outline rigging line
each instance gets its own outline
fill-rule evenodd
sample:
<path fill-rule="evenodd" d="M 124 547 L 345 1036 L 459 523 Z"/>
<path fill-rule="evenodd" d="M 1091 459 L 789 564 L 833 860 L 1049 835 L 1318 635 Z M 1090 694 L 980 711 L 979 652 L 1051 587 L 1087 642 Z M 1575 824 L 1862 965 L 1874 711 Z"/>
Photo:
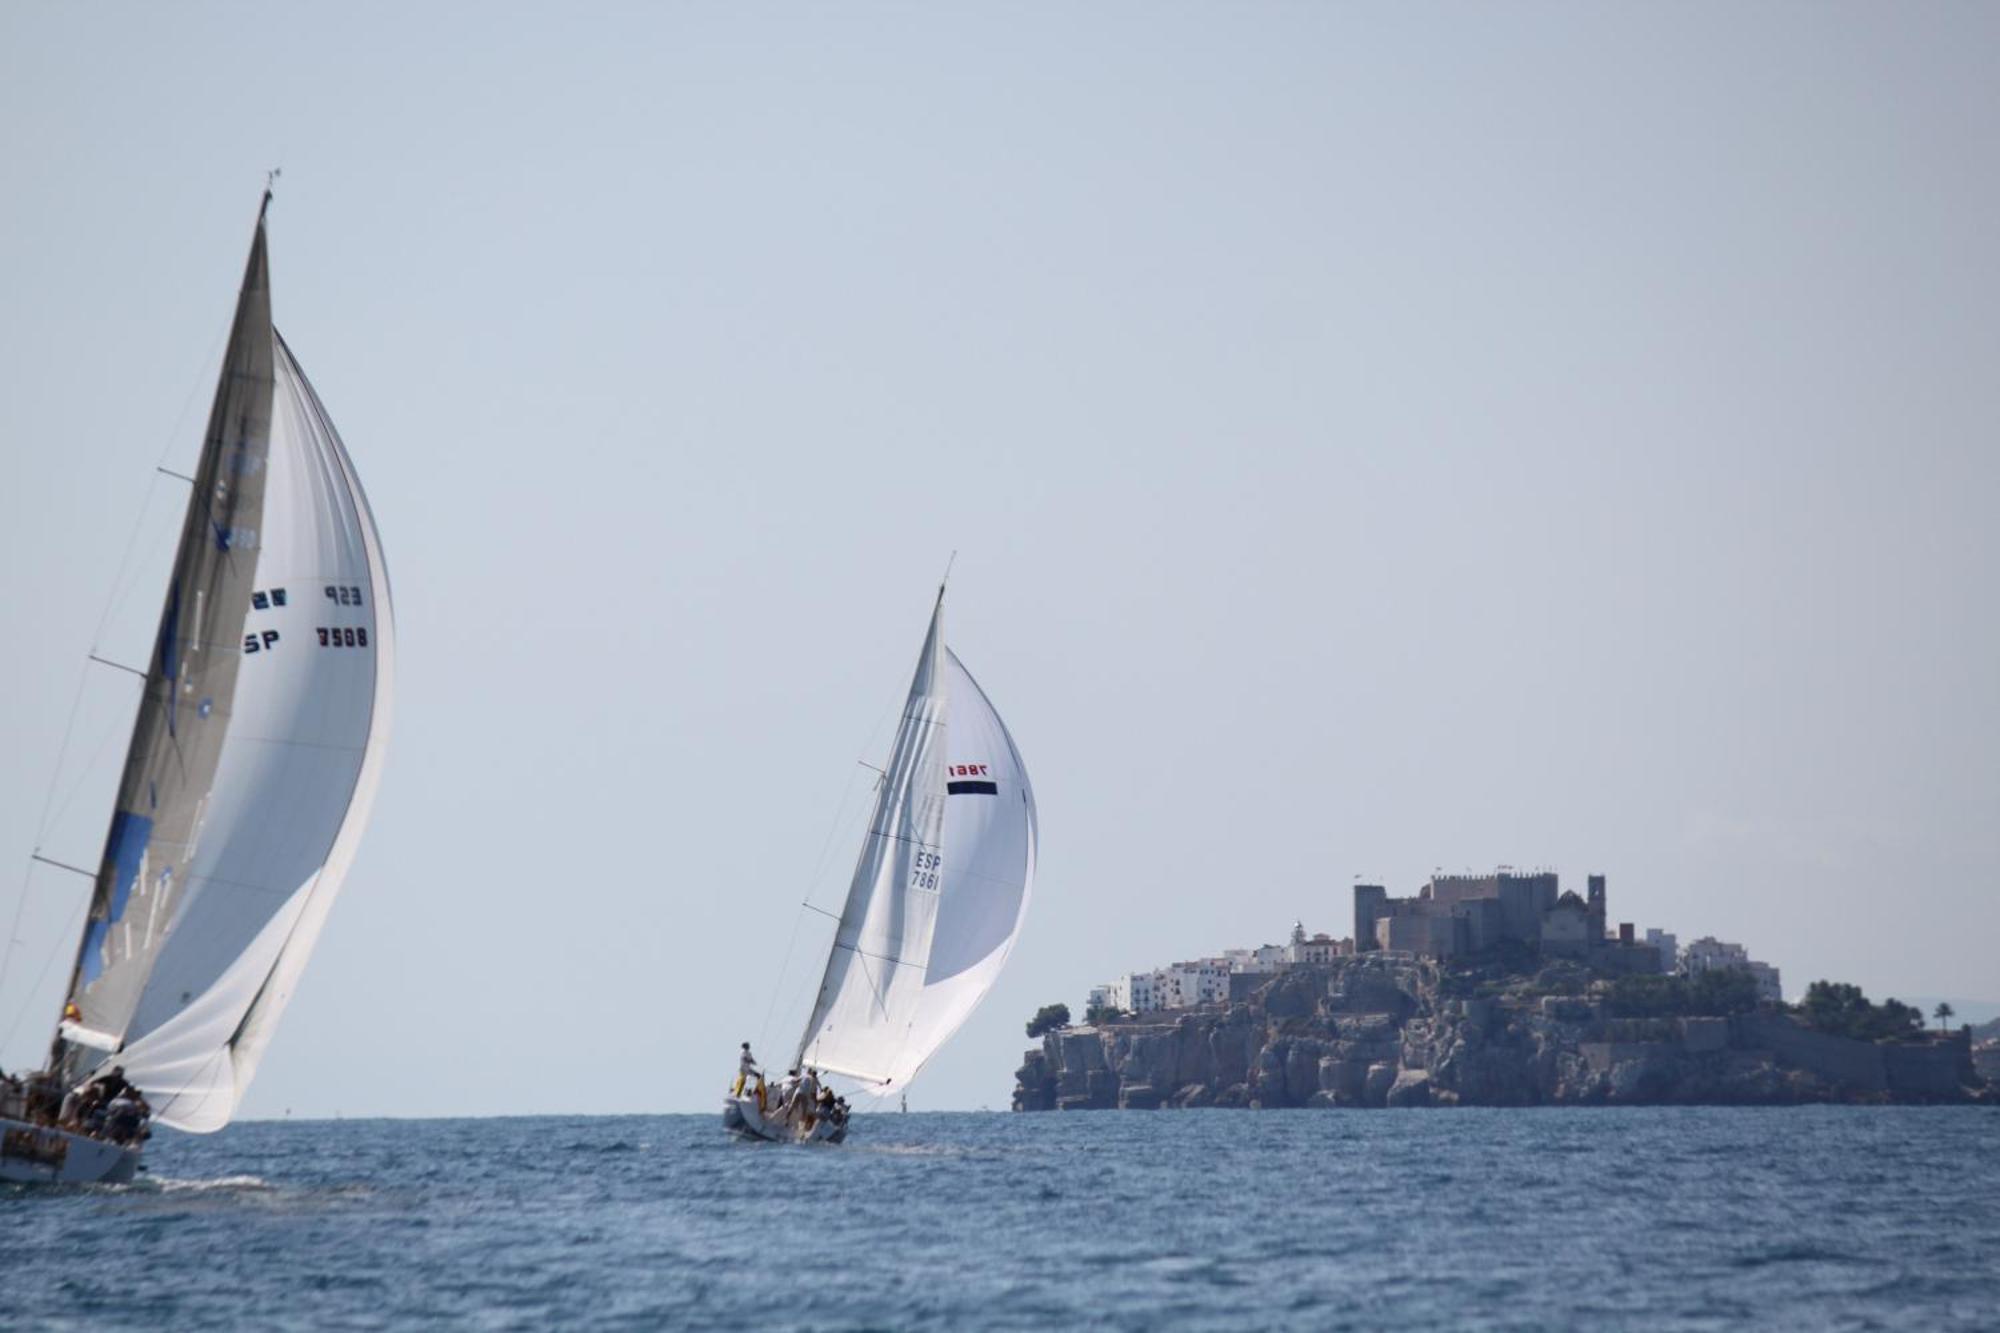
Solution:
<path fill-rule="evenodd" d="M 811 904 L 811 894 L 825 868 L 834 838 L 842 826 L 846 824 L 851 795 L 848 782 L 843 782 L 839 801 L 807 882 L 806 893 L 800 906 L 828 916 L 834 915 Z M 794 912 L 783 962 L 774 977 L 771 999 L 758 1038 L 760 1044 L 766 1044 L 779 1002 L 784 994 L 784 979 L 789 972 L 790 960 L 794 956 L 801 919 L 798 913 Z"/>
<path fill-rule="evenodd" d="M 760 1047 L 765 1047 L 782 988 L 774 984 L 771 988 L 771 997 L 764 1020 L 760 1027 L 757 1040 Z M 794 913 L 785 955 L 777 976 L 781 978 L 788 970 L 795 945 L 801 917 Z"/>
<path fill-rule="evenodd" d="M 214 376 L 197 374 L 168 434 L 166 442 L 156 460 L 164 471 L 164 460 L 175 447 L 175 441 L 180 438 L 182 426 L 186 423 L 196 397 L 202 392 L 203 385 L 219 378 L 225 367 L 221 365 L 222 346 L 234 329 L 236 303 L 232 302 L 230 314 L 217 331 L 200 364 L 200 370 L 205 370 L 212 365 L 217 368 Z"/>
<path fill-rule="evenodd" d="M 55 804 L 62 761 L 70 745 L 88 679 L 88 672 L 80 672 L 58 749 L 56 771 L 52 773 L 45 794 L 44 803 L 36 825 L 35 839 L 37 846 L 47 834 L 51 812 Z M 0 990 L 4 988 L 11 964 L 33 872 L 32 860 L 24 868 L 20 883 L 15 912 L 4 951 L 0 951 Z"/>
<path fill-rule="evenodd" d="M 877 985 L 865 962 L 871 956 L 856 948 L 851 949 L 864 977 L 868 982 L 878 1009 L 886 1019 L 888 1012 L 882 988 Z M 895 960 L 881 960 L 888 961 L 894 966 Z M 836 948 L 842 947 L 836 944 Z"/>
<path fill-rule="evenodd" d="M 42 855 L 38 852 L 31 854 L 31 860 L 69 871 L 93 880 L 97 879 L 97 873 L 59 860 Z"/>
<path fill-rule="evenodd" d="M 143 679 L 147 678 L 147 672 L 108 659 L 93 652 L 87 655 L 89 661 L 117 669 Z"/>
<path fill-rule="evenodd" d="M 826 917 L 837 922 L 841 919 L 840 915 L 819 907 L 809 901 L 803 901 L 800 907 Z"/>
<path fill-rule="evenodd" d="M 41 845 L 49 835 L 49 831 L 65 819 L 78 798 L 90 783 L 92 776 L 114 740 L 131 726 L 122 719 L 114 719 L 106 723 L 104 731 L 99 739 L 82 751 L 82 762 L 67 792 L 48 817 L 44 828 L 37 831 L 37 846 Z M 51 782 L 51 799 L 56 793 L 57 783 Z M 114 789 L 113 800 L 115 804 L 116 794 Z"/>
<path fill-rule="evenodd" d="M 162 466 L 156 466 L 156 472 L 182 481 L 190 485 L 196 484 L 194 478 Z"/>
<path fill-rule="evenodd" d="M 170 1110 L 173 1105 L 186 1098 L 195 1084 L 187 1081 L 178 1089 L 166 1095 L 160 1110 L 164 1112 Z M 226 1045 L 213 1056 L 202 1067 L 198 1077 L 205 1080 L 218 1062 L 231 1056 L 231 1047 Z M 209 1094 L 205 1090 L 201 1102 L 206 1103 Z M 111 1057 L 107 1055 L 105 1062 L 109 1064 Z"/>
<path fill-rule="evenodd" d="M 885 955 L 873 954 L 858 948 L 858 946 L 843 944 L 836 942 L 832 948 L 839 950 L 844 949 L 861 958 L 869 958 L 895 966 L 903 966 L 916 967 L 924 965 L 912 961 Z"/>
<path fill-rule="evenodd" d="M 60 949 L 61 940 L 69 937 L 79 922 L 85 904 L 79 903 L 64 930 L 58 937 L 57 947 L 51 949 L 40 973 L 27 992 L 30 998 L 40 989 Z M 0 1050 L 9 1047 L 18 1031 L 22 1020 L 28 1012 L 28 1005 L 24 1003 L 18 1007 L 16 1016 L 5 1037 L 0 1039 Z"/>
<path fill-rule="evenodd" d="M 0 952 L 0 995 L 4 995 L 5 981 L 15 949 L 20 942 L 18 938 L 20 923 L 25 911 L 25 905 L 33 873 L 33 858 L 24 868 L 17 896 L 16 909 L 8 933 L 8 939 L 4 952 Z"/>
<path fill-rule="evenodd" d="M 157 475 L 148 478 L 147 489 L 138 514 L 130 526 L 125 547 L 114 570 L 114 575 L 91 640 L 91 652 L 95 652 L 113 612 L 125 595 L 129 581 L 137 577 L 130 567 L 140 536 L 146 525 L 158 487 Z"/>
<path fill-rule="evenodd" d="M 46 836 L 49 817 L 55 802 L 56 792 L 61 774 L 61 765 L 70 745 L 82 698 L 88 682 L 88 671 L 79 673 L 77 685 L 58 751 L 56 769 L 51 775 L 42 810 L 37 823 L 35 836 L 37 844 Z"/>

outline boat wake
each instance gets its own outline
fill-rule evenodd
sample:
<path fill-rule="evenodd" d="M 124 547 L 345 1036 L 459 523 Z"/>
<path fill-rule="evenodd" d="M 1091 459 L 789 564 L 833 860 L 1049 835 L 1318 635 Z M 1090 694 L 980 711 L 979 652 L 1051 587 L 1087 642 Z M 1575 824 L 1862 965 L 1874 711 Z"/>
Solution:
<path fill-rule="evenodd" d="M 174 1194 L 203 1194 L 216 1192 L 239 1193 L 276 1192 L 277 1187 L 257 1176 L 244 1174 L 208 1179 L 178 1179 L 154 1175 L 136 1184 L 140 1188 L 151 1188 L 161 1193 Z"/>

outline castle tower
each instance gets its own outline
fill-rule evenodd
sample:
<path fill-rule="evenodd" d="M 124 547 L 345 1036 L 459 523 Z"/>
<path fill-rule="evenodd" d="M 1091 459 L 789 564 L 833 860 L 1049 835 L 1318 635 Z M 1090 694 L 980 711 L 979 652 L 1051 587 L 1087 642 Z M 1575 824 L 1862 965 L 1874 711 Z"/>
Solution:
<path fill-rule="evenodd" d="M 1385 912 L 1387 895 L 1385 886 L 1356 884 L 1354 888 L 1354 947 L 1357 953 L 1371 951 L 1377 947 L 1375 923 Z"/>
<path fill-rule="evenodd" d="M 1597 874 L 1587 876 L 1587 905 L 1590 921 L 1590 939 L 1595 944 L 1604 941 L 1607 933 L 1607 902 L 1606 875 Z"/>

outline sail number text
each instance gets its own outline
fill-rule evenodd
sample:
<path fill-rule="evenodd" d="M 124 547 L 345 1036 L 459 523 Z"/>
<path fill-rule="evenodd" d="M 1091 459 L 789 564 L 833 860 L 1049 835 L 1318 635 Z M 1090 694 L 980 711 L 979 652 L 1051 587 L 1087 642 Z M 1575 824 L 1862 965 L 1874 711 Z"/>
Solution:
<path fill-rule="evenodd" d="M 913 855 L 911 863 L 911 888 L 935 890 L 938 886 L 939 872 L 942 857 L 939 853 L 920 850 Z"/>
<path fill-rule="evenodd" d="M 318 645 L 329 648 L 365 648 L 369 646 L 368 629 L 364 626 L 322 626 L 315 628 Z M 363 588 L 353 585 L 328 585 L 323 588 L 324 597 L 333 605 L 341 607 L 359 607 L 364 605 Z M 288 607 L 288 593 L 284 587 L 252 591 L 252 610 L 262 611 Z M 245 633 L 242 650 L 247 654 L 271 651 L 280 640 L 279 631 L 269 629 Z"/>

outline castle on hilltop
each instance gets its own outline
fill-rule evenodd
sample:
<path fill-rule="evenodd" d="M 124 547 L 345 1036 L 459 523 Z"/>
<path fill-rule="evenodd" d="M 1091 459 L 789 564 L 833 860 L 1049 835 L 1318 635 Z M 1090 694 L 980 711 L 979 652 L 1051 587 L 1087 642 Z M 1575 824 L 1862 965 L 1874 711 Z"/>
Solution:
<path fill-rule="evenodd" d="M 1554 871 L 1516 872 L 1504 867 L 1489 875 L 1435 875 L 1410 897 L 1391 897 L 1382 885 L 1356 884 L 1353 889 L 1353 936 L 1345 939 L 1306 934 L 1302 922 L 1294 925 L 1288 944 L 1229 950 L 1220 955 L 1127 974 L 1090 991 L 1087 1011 L 1139 1013 L 1194 1007 L 1244 998 L 1271 976 L 1297 965 L 1333 962 L 1335 958 L 1374 952 L 1442 960 L 1475 956 L 1506 948 L 1579 961 L 1604 974 L 1634 975 L 1740 969 L 1755 977 L 1761 998 L 1781 1000 L 1778 969 L 1750 958 L 1745 948 L 1706 937 L 1682 951 L 1675 935 L 1653 928 L 1640 940 L 1632 922 L 1609 928 L 1606 876 L 1589 874 L 1585 896 L 1561 889 Z"/>
<path fill-rule="evenodd" d="M 1381 885 L 1357 884 L 1354 888 L 1354 937 L 1357 951 L 1384 950 L 1440 959 L 1484 952 L 1510 942 L 1550 956 L 1580 959 L 1600 969 L 1621 974 L 1657 973 L 1665 970 L 1659 947 L 1636 940 L 1633 924 L 1621 924 L 1615 936 L 1608 932 L 1606 876 L 1589 875 L 1586 898 L 1561 890 L 1554 872 L 1518 874 L 1503 870 L 1489 875 L 1436 875 L 1412 897 L 1392 898 Z"/>

